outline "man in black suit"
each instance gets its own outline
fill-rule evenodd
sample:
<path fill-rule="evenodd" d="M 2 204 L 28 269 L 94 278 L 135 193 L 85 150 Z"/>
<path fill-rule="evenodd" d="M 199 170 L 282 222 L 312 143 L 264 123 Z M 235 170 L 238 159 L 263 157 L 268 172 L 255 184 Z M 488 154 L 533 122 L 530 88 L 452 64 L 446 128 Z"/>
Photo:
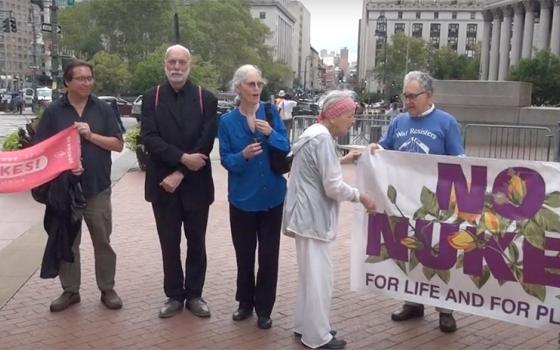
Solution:
<path fill-rule="evenodd" d="M 191 66 L 191 56 L 188 49 L 180 45 L 173 45 L 168 48 L 165 55 L 165 70 L 167 81 L 147 91 L 142 98 L 141 136 L 149 157 L 147 164 L 145 186 L 145 197 L 152 205 L 162 252 L 164 275 L 164 292 L 169 299 L 160 310 L 159 318 L 171 317 L 182 311 L 183 305 L 198 317 L 210 317 L 210 311 L 206 302 L 201 296 L 205 278 L 207 261 L 206 256 L 205 239 L 209 207 L 214 199 L 214 189 L 209 155 L 212 149 L 217 129 L 217 99 L 213 94 L 195 85 L 188 79 Z M 180 248 L 181 238 L 181 227 L 183 225 L 187 242 L 187 254 L 184 274 L 182 268 Z"/>

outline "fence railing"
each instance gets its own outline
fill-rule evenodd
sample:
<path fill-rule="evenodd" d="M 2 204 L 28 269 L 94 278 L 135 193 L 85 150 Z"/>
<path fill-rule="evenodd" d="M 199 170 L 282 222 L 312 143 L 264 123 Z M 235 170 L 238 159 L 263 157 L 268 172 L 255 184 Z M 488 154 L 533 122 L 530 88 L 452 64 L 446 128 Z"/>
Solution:
<path fill-rule="evenodd" d="M 355 117 L 352 125 L 348 132 L 345 136 L 338 137 L 337 142 L 340 145 L 366 145 L 372 142 L 377 142 L 381 137 L 385 131 L 389 123 L 389 119 L 384 117 L 383 115 L 360 115 Z M 305 129 L 315 123 L 316 123 L 316 116 L 295 116 L 292 122 L 292 126 L 290 136 L 290 140 L 292 143 L 299 138 Z"/>
<path fill-rule="evenodd" d="M 466 155 L 475 157 L 547 161 L 560 160 L 560 128 L 557 137 L 549 127 L 518 125 L 471 123 L 463 126 L 463 139 Z M 390 120 L 383 115 L 361 115 L 354 118 L 354 122 L 346 135 L 338 138 L 336 143 L 340 146 L 355 145 L 366 145 L 372 142 L 378 142 L 386 131 Z M 316 122 L 316 116 L 294 116 L 290 136 L 291 143 L 298 139 L 305 129 Z M 554 148 L 557 143 L 559 149 Z"/>
<path fill-rule="evenodd" d="M 476 124 L 466 124 L 463 128 L 463 136 L 466 155 L 470 156 L 490 158 L 513 159 L 544 161 L 552 161 L 554 157 L 553 153 L 554 149 L 553 141 L 555 136 L 551 129 L 547 127 L 516 125 L 484 124 L 478 123 Z"/>

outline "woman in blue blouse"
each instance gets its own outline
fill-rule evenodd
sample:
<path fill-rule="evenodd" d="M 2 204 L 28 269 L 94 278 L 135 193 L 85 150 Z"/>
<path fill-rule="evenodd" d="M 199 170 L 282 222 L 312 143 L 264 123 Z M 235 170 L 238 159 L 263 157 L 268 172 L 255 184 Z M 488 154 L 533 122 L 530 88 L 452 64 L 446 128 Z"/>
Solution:
<path fill-rule="evenodd" d="M 262 329 L 269 329 L 272 323 L 270 316 L 275 302 L 278 268 L 278 262 L 283 201 L 286 193 L 286 181 L 284 177 L 272 171 L 270 164 L 269 151 L 271 147 L 288 153 L 289 143 L 286 130 L 276 109 L 272 108 L 272 126 L 266 120 L 264 104 L 260 102 L 261 91 L 265 83 L 258 68 L 252 65 L 242 65 L 234 74 L 232 81 L 232 90 L 238 94 L 240 102 L 239 107 L 222 116 L 218 131 L 220 147 L 221 164 L 228 170 L 228 198 L 230 205 L 230 224 L 233 243 L 235 250 L 238 270 L 236 299 L 239 303 L 239 307 L 233 314 L 233 320 L 240 321 L 251 316 L 254 308 L 258 316 L 257 326 Z M 258 242 L 258 270 L 255 282 L 255 254 Z"/>

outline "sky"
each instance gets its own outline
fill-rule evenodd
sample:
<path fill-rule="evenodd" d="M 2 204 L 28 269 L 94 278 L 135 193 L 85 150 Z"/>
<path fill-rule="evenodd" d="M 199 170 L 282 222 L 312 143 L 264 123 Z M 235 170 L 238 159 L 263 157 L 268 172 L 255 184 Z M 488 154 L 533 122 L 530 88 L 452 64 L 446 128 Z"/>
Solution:
<path fill-rule="evenodd" d="M 363 0 L 299 0 L 308 10 L 311 16 L 311 44 L 313 48 L 319 52 L 323 49 L 330 51 L 334 51 L 338 53 L 341 48 L 346 47 L 349 49 L 349 60 L 354 62 L 357 58 L 358 22 L 360 18 L 363 4 Z"/>

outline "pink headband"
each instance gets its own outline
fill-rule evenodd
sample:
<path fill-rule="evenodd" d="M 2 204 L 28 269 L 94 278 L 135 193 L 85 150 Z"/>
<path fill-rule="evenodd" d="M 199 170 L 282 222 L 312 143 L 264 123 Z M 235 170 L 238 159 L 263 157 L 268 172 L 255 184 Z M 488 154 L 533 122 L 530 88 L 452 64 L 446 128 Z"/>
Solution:
<path fill-rule="evenodd" d="M 347 112 L 354 112 L 356 108 L 356 104 L 354 100 L 350 97 L 345 97 L 333 103 L 332 103 L 322 110 L 320 114 L 317 118 L 319 122 L 321 122 L 326 119 L 330 119 L 338 117 Z"/>

